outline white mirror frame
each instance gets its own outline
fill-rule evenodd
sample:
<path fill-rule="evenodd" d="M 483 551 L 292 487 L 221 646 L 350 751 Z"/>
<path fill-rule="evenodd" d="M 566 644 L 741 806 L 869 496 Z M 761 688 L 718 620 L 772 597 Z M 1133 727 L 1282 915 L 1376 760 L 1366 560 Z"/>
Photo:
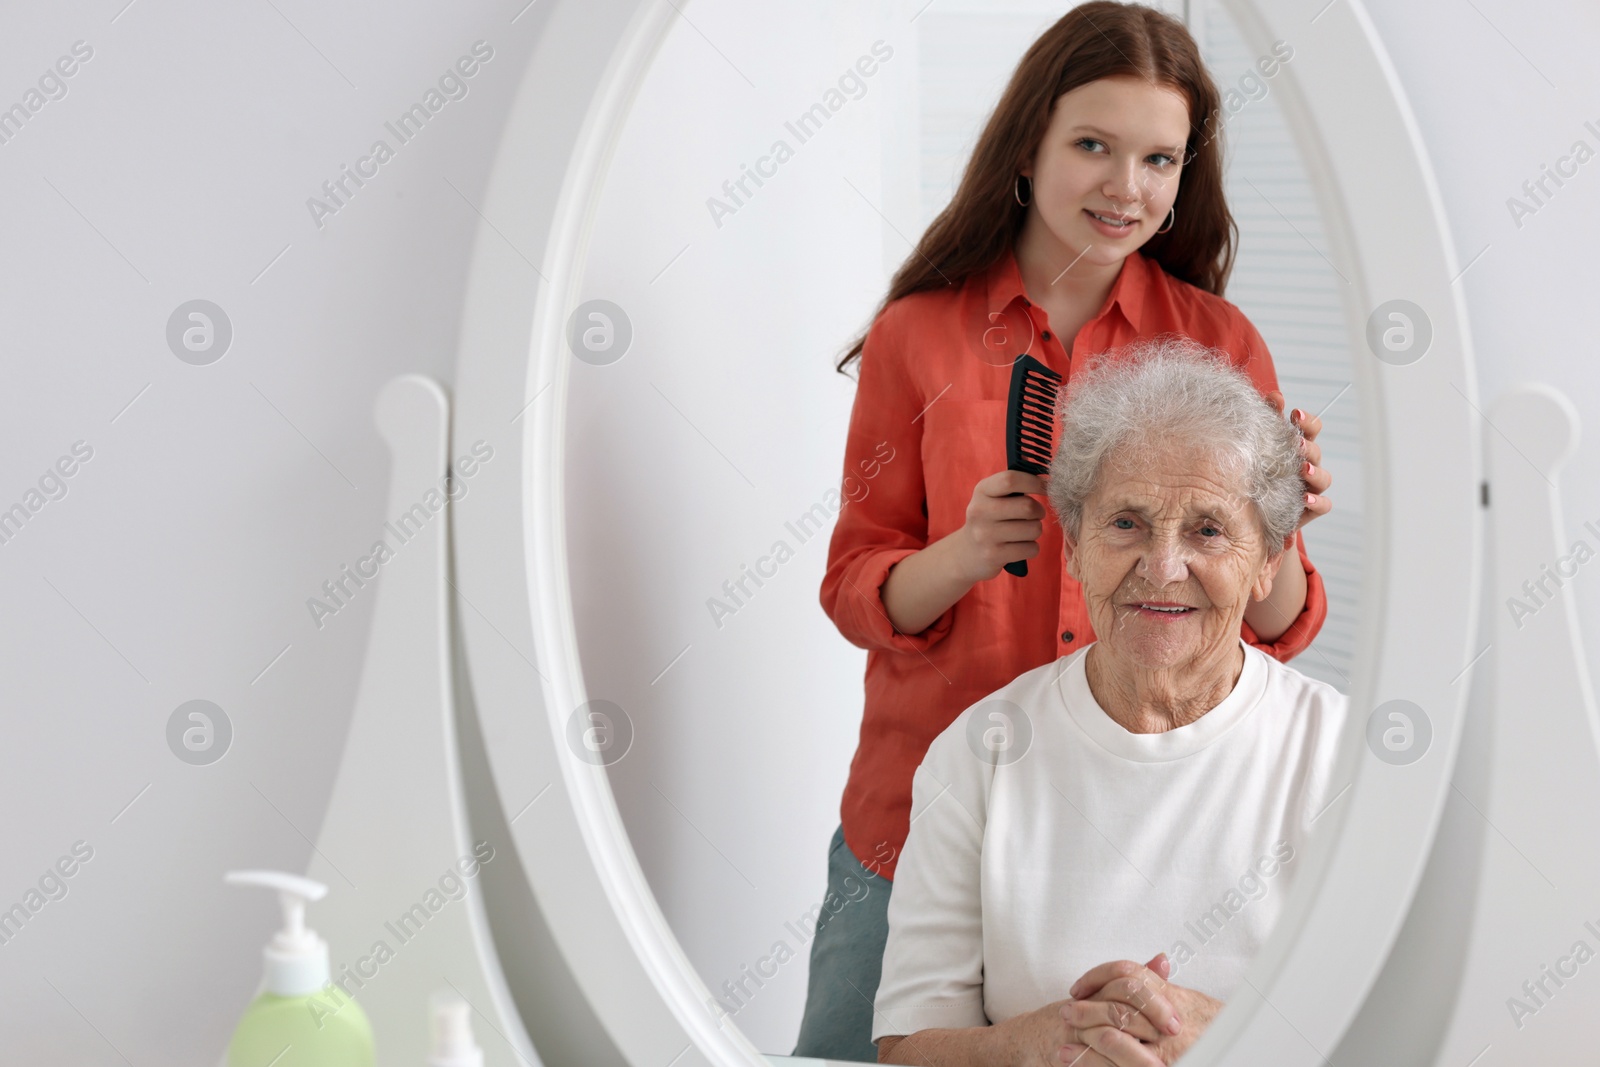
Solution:
<path fill-rule="evenodd" d="M 1274 85 L 1318 194 L 1330 247 L 1321 251 L 1348 284 L 1345 305 L 1365 434 L 1366 532 L 1360 639 L 1339 780 L 1353 783 L 1331 806 L 1280 920 L 1232 1002 L 1185 1061 L 1199 1067 L 1222 1062 L 1286 1067 L 1324 1063 L 1370 990 L 1410 906 L 1444 806 L 1460 736 L 1478 608 L 1481 541 L 1479 414 L 1458 269 L 1435 183 L 1398 80 L 1359 0 L 1333 0 L 1318 13 L 1299 0 L 1228 0 L 1227 5 L 1253 49 L 1264 55 L 1279 38 L 1296 50 Z M 636 1065 L 761 1064 L 764 1058 L 722 1018 L 663 917 L 628 840 L 603 768 L 578 760 L 564 741 L 570 715 L 586 701 L 568 582 L 564 497 L 568 317 L 583 295 L 588 236 L 612 151 L 648 66 L 685 0 L 546 1 L 528 10 L 541 35 L 513 105 L 483 200 L 463 315 L 453 447 L 480 439 L 507 446 L 456 507 L 454 569 L 465 673 L 489 756 L 497 795 L 542 914 L 605 1034 L 589 1035 Z M 1432 747 L 1413 764 L 1395 767 L 1372 756 L 1364 742 L 1369 711 L 1396 697 L 1417 703 L 1432 721 Z M 1422 359 L 1404 366 L 1380 362 L 1366 347 L 1367 316 L 1391 298 L 1426 308 L 1434 337 Z"/>

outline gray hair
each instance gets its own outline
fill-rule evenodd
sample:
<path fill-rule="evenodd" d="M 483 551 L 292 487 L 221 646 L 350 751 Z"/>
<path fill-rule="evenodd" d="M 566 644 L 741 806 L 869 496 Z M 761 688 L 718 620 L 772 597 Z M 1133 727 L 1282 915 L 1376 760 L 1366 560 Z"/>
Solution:
<path fill-rule="evenodd" d="M 1224 352 L 1176 335 L 1163 335 L 1102 356 L 1068 382 L 1055 412 L 1059 439 L 1049 472 L 1048 497 L 1061 525 L 1075 542 L 1079 538 L 1085 504 L 1098 486 L 1102 467 L 1115 452 L 1174 443 L 1213 455 L 1234 478 L 1261 522 L 1269 559 L 1282 552 L 1285 539 L 1296 530 L 1304 507 L 1300 431 L 1273 410 L 1246 373 L 1234 367 Z"/>

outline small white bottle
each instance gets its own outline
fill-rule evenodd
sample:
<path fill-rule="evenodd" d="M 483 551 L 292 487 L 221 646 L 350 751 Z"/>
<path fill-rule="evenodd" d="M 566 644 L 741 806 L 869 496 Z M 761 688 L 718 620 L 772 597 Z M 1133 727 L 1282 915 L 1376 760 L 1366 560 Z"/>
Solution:
<path fill-rule="evenodd" d="M 428 1067 L 483 1067 L 484 1057 L 481 1048 L 475 1043 L 471 1022 L 471 1008 L 467 1002 L 450 990 L 440 990 L 433 995 L 430 1001 L 432 1027 L 433 1049 L 428 1061 Z"/>

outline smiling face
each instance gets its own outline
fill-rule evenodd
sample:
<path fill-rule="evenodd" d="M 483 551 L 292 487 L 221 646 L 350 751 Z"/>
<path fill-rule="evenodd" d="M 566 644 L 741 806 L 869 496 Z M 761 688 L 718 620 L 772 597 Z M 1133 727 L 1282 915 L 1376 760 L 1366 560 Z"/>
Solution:
<path fill-rule="evenodd" d="M 1106 458 L 1096 488 L 1085 504 L 1078 539 L 1066 538 L 1066 570 L 1081 584 L 1096 638 L 1116 670 L 1167 671 L 1204 677 L 1232 662 L 1246 604 L 1266 596 L 1284 555 L 1270 558 L 1256 509 L 1216 456 L 1184 446 L 1127 444 Z"/>
<path fill-rule="evenodd" d="M 1033 181 L 1029 223 L 1041 222 L 1051 244 L 1050 260 L 1115 266 L 1163 227 L 1178 193 L 1182 154 L 1189 130 L 1188 104 L 1178 90 L 1125 75 L 1094 80 L 1057 98 L 1048 127 L 1033 160 L 1020 170 Z"/>

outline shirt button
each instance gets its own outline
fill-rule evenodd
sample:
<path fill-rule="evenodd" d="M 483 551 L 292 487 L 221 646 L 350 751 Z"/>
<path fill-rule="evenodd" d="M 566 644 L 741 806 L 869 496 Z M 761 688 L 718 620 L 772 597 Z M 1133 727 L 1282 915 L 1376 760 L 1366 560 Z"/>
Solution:
<path fill-rule="evenodd" d="M 1045 341 L 1051 340 L 1051 335 L 1049 331 L 1044 331 L 1041 338 Z"/>
<path fill-rule="evenodd" d="M 1070 631 L 1064 631 L 1061 635 L 1062 641 L 1065 643 L 1071 643 L 1074 638 L 1074 634 Z"/>

